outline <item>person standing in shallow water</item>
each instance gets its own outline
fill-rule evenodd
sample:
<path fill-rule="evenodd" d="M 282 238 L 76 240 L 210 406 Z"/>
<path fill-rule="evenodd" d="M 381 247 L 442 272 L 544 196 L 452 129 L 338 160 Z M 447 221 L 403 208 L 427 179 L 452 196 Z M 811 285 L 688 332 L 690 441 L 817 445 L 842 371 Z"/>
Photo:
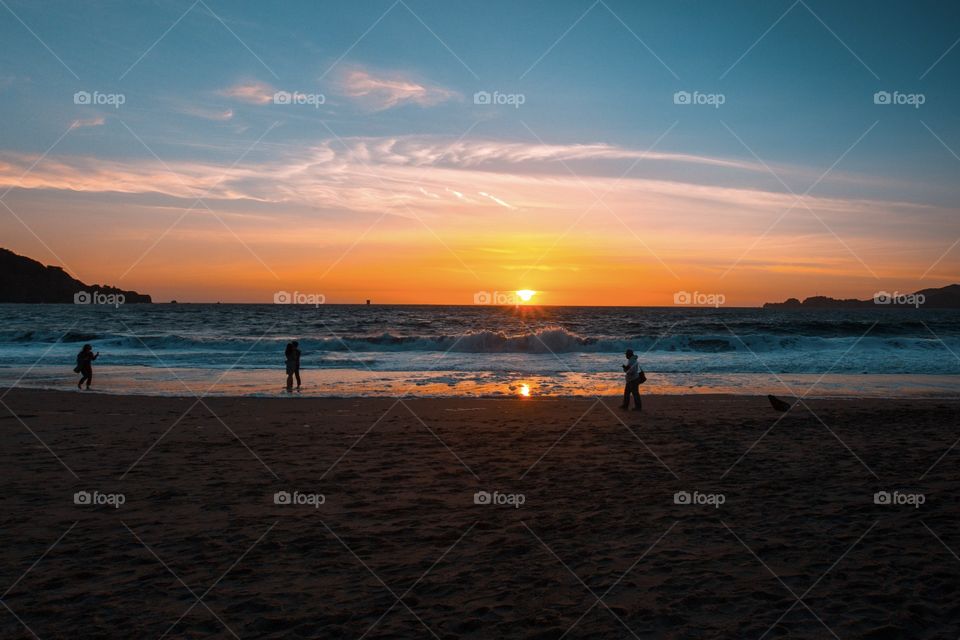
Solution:
<path fill-rule="evenodd" d="M 91 344 L 85 344 L 82 349 L 78 354 L 76 358 L 76 366 L 74 372 L 82 374 L 77 386 L 79 390 L 81 388 L 86 381 L 86 388 L 89 389 L 93 378 L 92 365 L 92 361 L 97 359 L 99 352 L 93 353 Z"/>
<path fill-rule="evenodd" d="M 298 391 L 301 387 L 300 366 L 301 351 L 298 347 L 298 341 L 293 341 L 286 346 L 285 353 L 286 370 L 287 376 L 286 387 L 288 391 L 291 391 L 293 386 L 293 377 L 296 377 Z"/>
<path fill-rule="evenodd" d="M 628 349 L 625 353 L 627 360 L 627 364 L 621 366 L 625 374 L 625 386 L 621 408 L 625 410 L 629 409 L 629 405 L 630 397 L 633 397 L 635 405 L 634 410 L 641 411 L 642 403 L 639 391 L 639 386 L 644 379 L 642 370 L 639 365 L 638 358 L 632 350 Z"/>

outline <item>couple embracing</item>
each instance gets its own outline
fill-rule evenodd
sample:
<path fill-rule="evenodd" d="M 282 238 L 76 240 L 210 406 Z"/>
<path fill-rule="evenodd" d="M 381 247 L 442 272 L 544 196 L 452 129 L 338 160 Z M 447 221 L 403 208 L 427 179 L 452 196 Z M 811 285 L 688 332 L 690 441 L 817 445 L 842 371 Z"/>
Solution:
<path fill-rule="evenodd" d="M 625 384 L 623 398 L 623 402 L 621 408 L 625 410 L 629 409 L 629 405 L 630 397 L 632 396 L 635 404 L 634 411 L 641 411 L 642 403 L 639 391 L 639 386 L 647 380 L 644 371 L 639 365 L 638 358 L 630 348 L 624 353 L 628 363 L 622 366 L 625 376 Z"/>

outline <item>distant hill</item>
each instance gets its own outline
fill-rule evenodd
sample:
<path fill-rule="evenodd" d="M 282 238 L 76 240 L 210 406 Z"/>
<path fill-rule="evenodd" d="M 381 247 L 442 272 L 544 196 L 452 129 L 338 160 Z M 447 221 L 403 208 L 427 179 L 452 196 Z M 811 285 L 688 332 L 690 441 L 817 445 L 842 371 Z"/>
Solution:
<path fill-rule="evenodd" d="M 807 298 L 801 302 L 795 298 L 790 298 L 780 303 L 765 303 L 762 308 L 793 309 L 835 309 L 905 307 L 951 309 L 960 309 L 960 284 L 953 284 L 944 287 L 924 289 L 910 294 L 904 294 L 897 292 L 878 292 L 875 297 L 867 300 L 849 299 L 838 299 L 822 296 L 816 296 Z"/>
<path fill-rule="evenodd" d="M 123 304 L 140 303 L 152 303 L 151 296 L 132 291 L 128 291 L 106 285 L 86 284 L 68 275 L 60 266 L 46 266 L 39 262 L 0 247 L 0 303 L 80 303 L 103 300 L 108 296 L 114 296 L 109 300 L 117 300 L 119 295 L 123 295 Z"/>

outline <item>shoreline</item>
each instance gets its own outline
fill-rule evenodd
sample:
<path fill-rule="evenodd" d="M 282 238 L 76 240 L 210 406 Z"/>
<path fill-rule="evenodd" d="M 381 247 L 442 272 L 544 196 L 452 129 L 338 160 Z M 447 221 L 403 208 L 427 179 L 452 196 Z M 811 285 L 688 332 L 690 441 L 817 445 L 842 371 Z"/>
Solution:
<path fill-rule="evenodd" d="M 106 398 L 117 398 L 171 400 L 190 400 L 199 396 L 207 400 L 268 401 L 289 401 L 297 398 L 299 402 L 350 401 L 375 402 L 401 400 L 405 402 L 416 401 L 435 401 L 454 402 L 477 401 L 484 402 L 555 403 L 601 401 L 608 405 L 619 404 L 622 394 L 590 395 L 547 395 L 528 397 L 514 395 L 394 395 L 383 393 L 376 395 L 310 395 L 294 390 L 289 393 L 284 390 L 271 394 L 221 395 L 181 392 L 167 395 L 91 389 L 32 387 L 21 386 L 11 387 L 0 385 L 0 396 L 15 390 L 44 394 L 98 396 Z M 960 396 L 859 396 L 855 395 L 839 396 L 791 396 L 785 390 L 780 393 L 771 394 L 785 401 L 795 400 L 799 397 L 807 401 L 867 402 L 875 403 L 960 402 Z M 641 399 L 693 399 L 762 400 L 761 406 L 768 406 L 767 394 L 708 392 L 690 393 L 641 393 Z"/>
<path fill-rule="evenodd" d="M 302 369 L 303 387 L 296 395 L 319 398 L 373 398 L 387 396 L 430 398 L 498 398 L 521 397 L 587 398 L 621 396 L 623 390 L 621 378 L 615 374 L 559 371 L 549 375 L 535 375 L 524 372 L 470 372 L 446 370 L 416 371 L 375 371 L 352 368 Z M 813 398 L 917 398 L 948 399 L 960 397 L 960 375 L 930 374 L 831 374 L 709 373 L 693 374 L 661 373 L 647 370 L 648 382 L 640 387 L 641 395 L 686 396 L 710 395 L 763 396 L 767 394 Z M 94 390 L 109 395 L 148 397 L 176 397 L 196 395 L 243 398 L 287 396 L 284 371 L 272 369 L 210 369 L 101 365 L 94 368 Z M 0 388 L 10 387 L 68 391 L 76 389 L 77 376 L 64 367 L 44 365 L 26 371 L 14 366 L 0 367 Z"/>

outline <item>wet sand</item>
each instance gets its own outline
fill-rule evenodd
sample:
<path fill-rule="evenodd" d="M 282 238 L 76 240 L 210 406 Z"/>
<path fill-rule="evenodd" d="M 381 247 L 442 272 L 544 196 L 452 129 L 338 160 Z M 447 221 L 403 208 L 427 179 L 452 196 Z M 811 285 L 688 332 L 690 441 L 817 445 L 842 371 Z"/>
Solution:
<path fill-rule="evenodd" d="M 643 413 L 619 412 L 614 399 L 450 399 L 194 398 L 141 397 L 14 389 L 3 396 L 2 499 L 0 638 L 170 637 L 313 638 L 676 638 L 940 638 L 960 635 L 960 487 L 958 400 L 811 400 L 782 417 L 760 396 L 646 396 Z M 874 504 L 877 491 L 888 491 L 894 504 Z"/>

